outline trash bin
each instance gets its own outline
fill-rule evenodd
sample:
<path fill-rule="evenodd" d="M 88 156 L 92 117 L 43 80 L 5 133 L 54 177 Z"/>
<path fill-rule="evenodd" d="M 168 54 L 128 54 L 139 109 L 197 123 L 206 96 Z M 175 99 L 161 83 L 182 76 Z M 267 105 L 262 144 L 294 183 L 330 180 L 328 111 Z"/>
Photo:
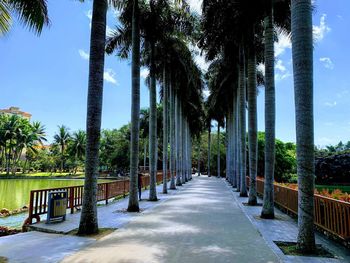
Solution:
<path fill-rule="evenodd" d="M 46 223 L 48 224 L 53 222 L 57 222 L 64 221 L 66 216 L 67 202 L 67 191 L 53 191 L 48 193 L 48 208 L 47 219 Z"/>

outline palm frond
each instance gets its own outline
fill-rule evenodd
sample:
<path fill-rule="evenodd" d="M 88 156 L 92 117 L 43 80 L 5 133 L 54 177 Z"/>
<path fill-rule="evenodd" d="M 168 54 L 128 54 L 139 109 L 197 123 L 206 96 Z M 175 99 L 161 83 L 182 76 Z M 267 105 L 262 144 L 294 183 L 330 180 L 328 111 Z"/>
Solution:
<path fill-rule="evenodd" d="M 10 10 L 17 14 L 20 21 L 31 30 L 38 34 L 42 32 L 43 27 L 50 24 L 48 15 L 47 0 L 7 0 Z"/>

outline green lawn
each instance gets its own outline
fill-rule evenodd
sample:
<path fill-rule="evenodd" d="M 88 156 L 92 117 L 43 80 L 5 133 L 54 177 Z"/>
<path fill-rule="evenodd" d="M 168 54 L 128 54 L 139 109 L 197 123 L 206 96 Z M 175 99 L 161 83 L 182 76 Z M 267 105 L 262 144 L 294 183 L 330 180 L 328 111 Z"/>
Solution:
<path fill-rule="evenodd" d="M 83 177 L 84 175 L 84 173 L 80 172 L 76 173 L 76 174 L 62 173 L 57 172 L 59 173 L 41 172 L 38 172 L 34 173 L 25 174 L 21 173 L 16 173 L 16 176 L 36 177 L 63 177 L 70 176 L 79 177 Z M 6 173 L 0 173 L 0 176 L 6 176 Z M 11 173 L 10 175 L 12 175 Z"/>
<path fill-rule="evenodd" d="M 331 191 L 336 189 L 340 189 L 343 192 L 350 193 L 350 186 L 345 186 L 329 185 L 316 185 L 316 189 L 318 190 L 327 189 Z"/>

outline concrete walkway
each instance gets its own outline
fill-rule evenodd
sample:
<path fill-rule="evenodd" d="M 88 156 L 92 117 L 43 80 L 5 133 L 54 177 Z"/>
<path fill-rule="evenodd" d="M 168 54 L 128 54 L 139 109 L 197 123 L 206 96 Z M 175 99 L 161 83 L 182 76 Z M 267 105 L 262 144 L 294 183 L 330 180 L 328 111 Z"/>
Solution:
<path fill-rule="evenodd" d="M 227 183 L 226 184 L 227 186 L 233 194 L 235 201 L 240 207 L 255 228 L 257 228 L 270 247 L 281 260 L 283 263 L 331 263 L 350 262 L 350 251 L 343 246 L 328 239 L 323 235 L 316 232 L 316 243 L 321 245 L 335 255 L 335 258 L 310 257 L 302 256 L 288 256 L 283 253 L 273 241 L 277 241 L 296 242 L 298 231 L 297 221 L 286 214 L 275 208 L 275 214 L 276 218 L 274 220 L 262 219 L 260 217 L 262 206 L 247 206 L 243 204 L 248 202 L 248 198 L 240 197 L 238 192 Z M 262 200 L 259 198 L 258 202 L 262 204 Z"/>
<path fill-rule="evenodd" d="M 272 251 L 260 234 L 247 218 L 235 201 L 231 191 L 226 185 L 224 181 L 216 178 L 195 177 L 194 182 L 184 186 L 180 194 L 172 196 L 166 201 L 144 212 L 142 216 L 135 217 L 130 223 L 86 248 L 71 256 L 66 257 L 62 262 L 115 262 L 132 263 L 145 262 L 149 263 L 164 262 L 202 262 L 255 262 L 279 262 L 278 258 Z"/>

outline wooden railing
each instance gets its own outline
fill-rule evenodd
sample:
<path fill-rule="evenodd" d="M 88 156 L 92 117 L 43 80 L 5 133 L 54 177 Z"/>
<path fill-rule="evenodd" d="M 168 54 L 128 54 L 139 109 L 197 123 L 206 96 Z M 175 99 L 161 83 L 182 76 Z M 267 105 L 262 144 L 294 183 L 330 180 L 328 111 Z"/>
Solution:
<path fill-rule="evenodd" d="M 72 187 L 53 188 L 47 189 L 33 190 L 30 192 L 29 211 L 29 217 L 25 220 L 24 225 L 32 224 L 34 218 L 38 223 L 40 220 L 40 215 L 46 214 L 48 210 L 48 193 L 51 191 L 63 190 L 67 191 L 68 198 L 67 203 L 67 209 L 70 209 L 70 213 L 74 213 L 74 209 L 82 206 L 84 186 L 70 186 Z M 97 202 L 105 201 L 106 204 L 108 204 L 109 199 L 116 197 L 121 196 L 125 197 L 129 190 L 129 179 L 125 180 L 122 180 L 105 183 L 99 183 L 97 191 Z M 149 187 L 150 181 L 150 177 L 145 174 L 142 178 L 142 185 L 146 190 L 148 185 Z M 156 182 L 159 183 L 163 181 L 163 177 L 162 172 L 157 171 Z M 170 174 L 168 174 L 168 181 L 170 178 Z"/>
<path fill-rule="evenodd" d="M 350 203 L 319 195 L 315 193 L 314 198 L 314 224 L 326 231 L 331 233 L 335 235 L 344 240 L 350 240 Z M 298 190 L 285 186 L 274 183 L 274 197 L 275 203 L 296 215 L 298 214 Z M 257 178 L 257 192 L 262 195 L 264 191 L 264 180 L 261 178 Z M 247 177 L 247 184 L 249 187 L 249 177 Z"/>

